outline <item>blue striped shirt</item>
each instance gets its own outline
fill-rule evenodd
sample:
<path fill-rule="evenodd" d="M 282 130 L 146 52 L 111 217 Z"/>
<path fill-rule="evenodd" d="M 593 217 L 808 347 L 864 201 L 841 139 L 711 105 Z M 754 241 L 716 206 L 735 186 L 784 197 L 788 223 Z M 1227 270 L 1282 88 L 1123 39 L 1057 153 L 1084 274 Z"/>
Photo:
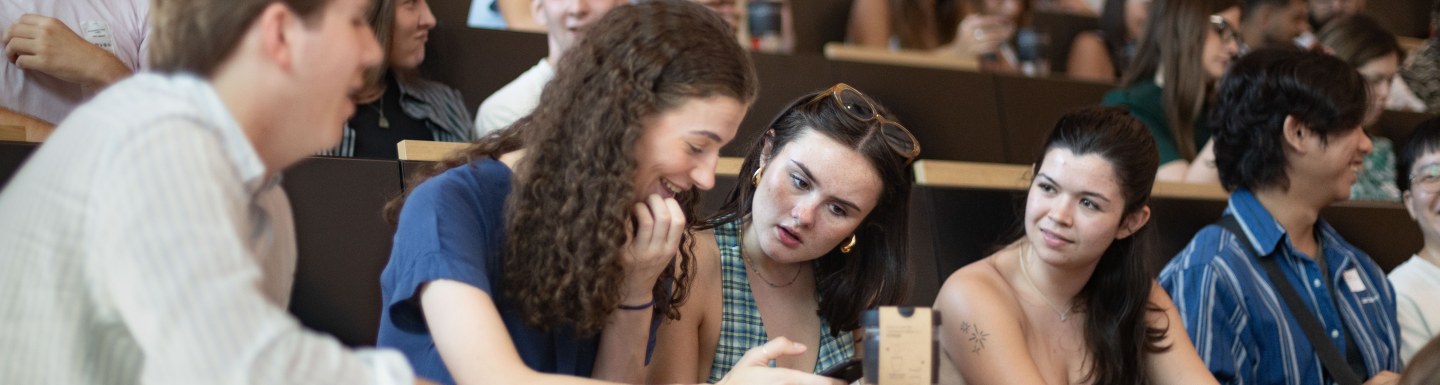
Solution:
<path fill-rule="evenodd" d="M 1400 371 L 1399 339 L 1394 292 L 1380 268 L 1363 252 L 1351 245 L 1321 218 L 1315 226 L 1328 270 L 1322 274 L 1319 264 L 1293 247 L 1284 229 L 1248 190 L 1240 189 L 1231 194 L 1226 214 L 1234 215 L 1253 243 L 1245 246 L 1241 239 L 1213 224 L 1199 231 L 1185 249 L 1168 263 L 1160 275 L 1160 284 L 1170 293 L 1201 358 L 1222 384 L 1296 384 L 1316 385 L 1332 383 L 1303 331 L 1290 315 L 1282 297 L 1275 290 L 1258 259 L 1247 256 L 1243 248 L 1247 247 L 1260 258 L 1278 258 L 1282 272 L 1301 298 L 1317 317 L 1343 356 L 1346 352 L 1347 324 L 1366 365 L 1365 379 L 1385 370 Z M 1339 300 L 1334 302 L 1321 279 L 1328 279 Z"/>
<path fill-rule="evenodd" d="M 401 76 L 397 78 L 401 109 L 412 118 L 422 121 L 431 131 L 434 141 L 445 142 L 468 142 L 476 139 L 474 130 L 460 91 L 440 83 L 424 79 Z M 326 156 L 354 157 L 357 131 L 347 123 L 343 128 L 341 142 L 335 147 L 316 154 Z"/>

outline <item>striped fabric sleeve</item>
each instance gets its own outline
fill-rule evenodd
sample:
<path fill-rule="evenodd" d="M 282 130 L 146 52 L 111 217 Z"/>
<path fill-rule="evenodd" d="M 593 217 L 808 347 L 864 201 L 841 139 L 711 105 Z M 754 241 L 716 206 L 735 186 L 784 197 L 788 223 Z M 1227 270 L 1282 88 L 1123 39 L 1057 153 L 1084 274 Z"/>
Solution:
<path fill-rule="evenodd" d="M 87 265 L 97 291 L 111 297 L 113 309 L 144 353 L 140 382 L 150 384 L 360 384 L 413 382 L 413 375 L 399 354 L 352 353 L 331 337 L 308 331 L 262 293 L 262 270 L 243 239 L 252 231 L 247 215 L 248 192 L 224 156 L 225 151 L 214 131 L 195 128 L 192 120 L 168 119 L 126 139 L 103 168 L 96 170 L 96 186 L 111 186 L 87 203 L 85 233 L 98 258 Z"/>
<path fill-rule="evenodd" d="M 1255 358 L 1248 350 L 1242 334 L 1249 321 L 1235 281 L 1229 278 L 1233 273 L 1216 259 L 1212 259 L 1204 264 L 1173 263 L 1162 272 L 1158 281 L 1170 294 L 1197 352 L 1212 373 L 1221 384 L 1246 384 L 1255 382 L 1258 367 Z M 1194 253 L 1215 252 L 1218 235 L 1213 231 L 1202 231 L 1191 244 L 1176 258 L 1178 262 L 1187 262 L 1199 256 Z M 1211 235 L 1208 243 L 1201 235 Z"/>

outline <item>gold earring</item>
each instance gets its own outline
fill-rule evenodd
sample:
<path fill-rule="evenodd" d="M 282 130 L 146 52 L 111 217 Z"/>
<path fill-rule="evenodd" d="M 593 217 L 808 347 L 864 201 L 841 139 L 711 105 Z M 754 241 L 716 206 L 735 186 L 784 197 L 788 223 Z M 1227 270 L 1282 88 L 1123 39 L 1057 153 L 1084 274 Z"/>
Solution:
<path fill-rule="evenodd" d="M 852 234 L 852 236 L 847 244 L 841 247 L 842 253 L 850 253 L 853 249 L 857 242 L 857 237 Z"/>
<path fill-rule="evenodd" d="M 753 174 L 752 179 L 752 185 L 758 186 L 761 177 L 763 173 L 763 166 L 757 168 Z"/>

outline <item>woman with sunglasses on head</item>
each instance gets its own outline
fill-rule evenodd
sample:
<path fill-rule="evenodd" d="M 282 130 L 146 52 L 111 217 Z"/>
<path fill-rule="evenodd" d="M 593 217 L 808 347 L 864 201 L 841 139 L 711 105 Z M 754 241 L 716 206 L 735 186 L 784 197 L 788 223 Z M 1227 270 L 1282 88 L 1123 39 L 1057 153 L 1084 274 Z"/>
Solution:
<path fill-rule="evenodd" d="M 1147 268 L 1154 229 L 1147 225 L 1150 214 L 1148 202 L 1157 167 L 1157 148 L 1144 126 L 1118 108 L 1091 107 L 1062 116 L 1048 138 L 1041 158 L 1034 163 L 1032 181 L 1024 209 L 1022 237 L 989 257 L 959 269 L 944 282 L 933 307 L 943 315 L 939 341 L 946 355 L 939 364 L 941 384 L 1213 384 L 1217 383 L 1197 354 L 1168 295 L 1155 282 L 1155 275 Z"/>
<path fill-rule="evenodd" d="M 1204 123 L 1208 103 L 1212 100 L 1215 85 L 1239 51 L 1240 42 L 1237 28 L 1241 16 L 1238 0 L 1154 0 L 1144 36 L 1129 68 L 1122 79 L 1121 87 L 1106 94 L 1103 105 L 1129 107 L 1131 115 L 1142 122 L 1155 137 L 1161 163 L 1156 175 L 1159 180 L 1213 183 L 1218 182 L 1210 140 L 1210 128 Z"/>
<path fill-rule="evenodd" d="M 778 336 L 818 348 L 776 360 L 776 366 L 817 373 L 854 357 L 854 330 L 859 328 L 862 311 L 875 306 L 900 304 L 908 289 L 906 254 L 908 199 L 912 179 L 905 169 L 921 151 L 914 137 L 877 103 L 843 83 L 798 99 L 772 121 L 767 132 L 753 142 L 740 170 L 742 177 L 717 214 L 701 222 L 696 244 L 697 276 L 679 318 L 664 322 L 649 370 L 651 383 L 718 381 L 736 366 L 741 353 Z"/>
<path fill-rule="evenodd" d="M 412 178 L 420 183 L 387 207 L 387 217 L 398 220 L 392 255 L 381 277 L 383 308 L 378 346 L 396 348 L 407 356 L 417 374 L 449 384 L 595 383 L 583 377 L 626 383 L 642 383 L 652 320 L 674 316 L 689 291 L 693 258 L 682 247 L 693 190 L 711 188 L 719 149 L 734 136 L 748 104 L 755 98 L 757 83 L 749 58 L 720 18 L 700 5 L 684 1 L 653 0 L 610 10 L 559 62 L 555 79 L 545 87 L 537 110 L 516 124 L 524 129 L 503 131 L 486 137 Z M 828 383 L 827 379 L 800 372 L 765 367 L 767 360 L 803 352 L 806 347 L 781 339 L 747 353 L 731 378 L 740 383 Z"/>

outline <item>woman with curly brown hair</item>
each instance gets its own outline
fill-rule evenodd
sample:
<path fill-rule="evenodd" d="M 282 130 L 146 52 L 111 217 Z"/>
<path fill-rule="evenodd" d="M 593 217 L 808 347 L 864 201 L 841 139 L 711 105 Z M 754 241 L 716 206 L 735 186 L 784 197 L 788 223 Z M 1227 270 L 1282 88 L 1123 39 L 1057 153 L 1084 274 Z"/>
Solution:
<path fill-rule="evenodd" d="M 718 381 L 733 369 L 744 352 L 774 337 L 786 337 L 817 349 L 775 361 L 778 366 L 816 373 L 845 362 L 855 355 L 853 332 L 859 328 L 862 311 L 877 306 L 900 304 L 909 288 L 906 264 L 908 198 L 913 181 L 906 169 L 921 151 L 913 135 L 870 98 L 844 83 L 798 98 L 771 123 L 768 132 L 754 141 L 740 171 L 743 177 L 716 215 L 701 222 L 696 250 L 697 267 L 690 300 L 681 308 L 681 318 L 662 325 L 655 359 L 650 366 L 650 382 Z"/>
<path fill-rule="evenodd" d="M 719 149 L 733 137 L 757 87 L 752 65 L 722 20 L 700 5 L 675 1 L 655 1 L 613 9 L 558 62 L 556 78 L 544 89 L 539 107 L 511 129 L 489 136 L 415 178 L 424 181 L 388 208 L 386 216 L 399 221 L 391 258 L 381 277 L 384 305 L 378 345 L 401 349 L 421 375 L 447 383 L 491 384 L 582 383 L 588 381 L 556 374 L 632 383 L 643 381 L 648 336 L 655 317 L 678 315 L 675 307 L 687 297 L 693 260 L 681 247 L 692 190 L 711 188 Z M 805 347 L 779 340 L 749 354 L 743 376 L 772 376 L 737 380 L 776 383 L 820 380 L 801 373 L 764 367 L 768 359 L 801 352 Z"/>

